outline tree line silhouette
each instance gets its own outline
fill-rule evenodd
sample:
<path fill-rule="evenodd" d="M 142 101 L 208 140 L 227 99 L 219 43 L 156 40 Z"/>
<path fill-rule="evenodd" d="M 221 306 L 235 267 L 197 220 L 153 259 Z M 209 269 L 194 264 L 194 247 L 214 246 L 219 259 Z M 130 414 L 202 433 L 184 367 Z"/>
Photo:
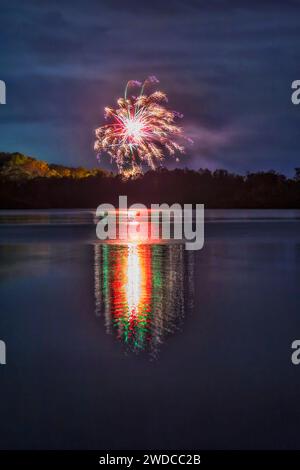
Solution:
<path fill-rule="evenodd" d="M 128 195 L 128 203 L 139 202 L 148 205 L 152 203 L 204 203 L 206 208 L 300 208 L 300 168 L 296 168 L 294 178 L 289 178 L 272 170 L 248 173 L 244 176 L 232 173 L 222 169 L 213 171 L 206 169 L 193 170 L 187 169 L 168 170 L 164 168 L 148 172 L 137 178 L 124 181 L 121 176 L 100 169 L 92 170 L 81 168 L 74 169 L 57 165 L 50 165 L 44 162 L 17 154 L 0 154 L 0 209 L 66 208 L 88 208 L 96 207 L 101 203 L 106 202 L 118 205 L 118 195 Z"/>

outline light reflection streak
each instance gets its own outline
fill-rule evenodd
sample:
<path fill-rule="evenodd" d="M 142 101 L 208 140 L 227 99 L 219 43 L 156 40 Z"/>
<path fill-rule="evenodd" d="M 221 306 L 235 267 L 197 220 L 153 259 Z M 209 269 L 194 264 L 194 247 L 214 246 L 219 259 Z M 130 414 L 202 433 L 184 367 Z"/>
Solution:
<path fill-rule="evenodd" d="M 96 315 L 104 315 L 107 332 L 115 335 L 131 351 L 148 350 L 153 356 L 157 355 L 161 345 L 167 336 L 180 329 L 183 323 L 183 318 L 192 307 L 194 276 L 194 252 L 186 251 L 183 244 L 167 244 L 151 243 L 143 244 L 131 241 L 125 244 L 100 243 L 94 245 L 95 277 L 95 303 Z"/>

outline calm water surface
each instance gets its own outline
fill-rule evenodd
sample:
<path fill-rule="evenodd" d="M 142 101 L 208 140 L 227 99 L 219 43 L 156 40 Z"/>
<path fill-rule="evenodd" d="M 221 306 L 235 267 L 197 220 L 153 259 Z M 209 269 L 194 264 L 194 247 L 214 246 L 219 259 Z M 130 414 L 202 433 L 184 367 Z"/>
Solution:
<path fill-rule="evenodd" d="M 300 412 L 299 400 L 300 368 L 291 365 L 291 341 L 300 338 L 300 211 L 206 211 L 205 244 L 202 251 L 188 252 L 181 243 L 163 244 L 100 244 L 95 239 L 94 211 L 90 210 L 68 211 L 0 211 L 0 336 L 7 344 L 7 365 L 0 368 L 0 448 L 101 449 L 153 449 L 300 448 L 299 428 Z"/>

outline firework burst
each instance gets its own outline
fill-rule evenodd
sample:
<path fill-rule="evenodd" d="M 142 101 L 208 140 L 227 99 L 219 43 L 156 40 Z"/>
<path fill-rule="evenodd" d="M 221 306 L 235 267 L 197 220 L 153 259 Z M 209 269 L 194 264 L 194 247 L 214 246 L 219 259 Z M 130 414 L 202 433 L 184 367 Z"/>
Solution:
<path fill-rule="evenodd" d="M 176 125 L 176 119 L 184 117 L 179 113 L 166 108 L 167 95 L 159 90 L 147 95 L 145 91 L 148 86 L 159 83 L 155 76 L 150 76 L 142 83 L 132 79 L 126 85 L 124 96 L 117 100 L 118 108 L 106 107 L 104 117 L 110 122 L 95 130 L 96 135 L 95 148 L 100 159 L 101 154 L 109 154 L 112 161 L 116 162 L 119 171 L 124 177 L 135 176 L 142 172 L 144 165 L 154 169 L 163 162 L 166 154 L 174 156 L 185 151 L 184 146 L 180 143 L 185 139 L 192 142 L 184 136 L 182 128 Z M 140 91 L 138 96 L 129 95 L 129 90 L 137 87 Z"/>

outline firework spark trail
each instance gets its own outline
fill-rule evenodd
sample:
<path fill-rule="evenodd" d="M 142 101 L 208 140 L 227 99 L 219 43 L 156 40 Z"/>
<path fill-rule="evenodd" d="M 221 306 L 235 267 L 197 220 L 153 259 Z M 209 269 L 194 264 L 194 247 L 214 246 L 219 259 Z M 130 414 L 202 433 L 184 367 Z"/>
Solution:
<path fill-rule="evenodd" d="M 184 117 L 179 113 L 166 108 L 167 98 L 166 94 L 160 91 L 155 91 L 150 94 L 145 94 L 145 88 L 149 85 L 158 83 L 156 76 L 150 76 L 142 83 L 135 80 L 128 81 L 124 93 L 124 97 L 117 100 L 118 108 L 105 107 L 104 117 L 111 122 L 96 129 L 96 139 L 94 147 L 100 157 L 102 153 L 110 155 L 112 161 L 116 162 L 119 173 L 126 177 L 141 174 L 144 164 L 153 169 L 163 162 L 165 152 L 172 156 L 178 153 L 184 153 L 184 146 L 178 142 L 184 140 L 192 141 L 184 136 L 182 128 L 175 124 L 175 119 Z M 128 90 L 134 87 L 141 88 L 138 96 L 128 96 Z"/>

